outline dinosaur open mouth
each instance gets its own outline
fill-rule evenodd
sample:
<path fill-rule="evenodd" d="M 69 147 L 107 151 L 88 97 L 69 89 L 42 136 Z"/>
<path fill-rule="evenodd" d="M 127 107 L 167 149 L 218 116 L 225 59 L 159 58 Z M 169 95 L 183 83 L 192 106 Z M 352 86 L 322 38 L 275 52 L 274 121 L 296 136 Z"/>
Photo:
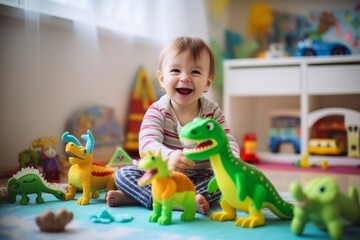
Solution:
<path fill-rule="evenodd" d="M 66 152 L 69 156 L 69 158 L 77 158 L 83 160 L 84 160 L 84 159 L 80 157 L 69 151 L 66 151 Z"/>
<path fill-rule="evenodd" d="M 182 143 L 183 143 L 185 148 L 184 149 L 185 152 L 203 152 L 216 146 L 216 142 L 211 139 L 209 139 L 201 141 L 188 140 L 182 139 Z"/>
<path fill-rule="evenodd" d="M 138 181 L 144 183 L 149 182 L 156 173 L 157 175 L 158 170 L 156 169 L 153 169 L 146 171 L 144 174 Z"/>

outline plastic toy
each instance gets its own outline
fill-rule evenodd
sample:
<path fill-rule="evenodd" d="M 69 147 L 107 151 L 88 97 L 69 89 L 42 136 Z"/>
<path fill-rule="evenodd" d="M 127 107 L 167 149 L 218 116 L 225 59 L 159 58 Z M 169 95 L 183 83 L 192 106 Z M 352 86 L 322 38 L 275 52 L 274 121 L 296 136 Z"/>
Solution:
<path fill-rule="evenodd" d="M 15 203 L 17 195 L 21 195 L 21 199 L 19 203 L 22 205 L 27 205 L 30 199 L 27 195 L 32 194 L 37 194 L 36 203 L 44 203 L 44 199 L 42 197 L 42 193 L 48 193 L 54 195 L 57 199 L 64 200 L 65 196 L 65 191 L 61 185 L 47 182 L 43 177 L 39 171 L 40 170 L 31 167 L 29 168 L 24 168 L 19 171 L 10 178 L 7 183 L 8 197 L 8 203 Z"/>
<path fill-rule="evenodd" d="M 184 148 L 184 156 L 195 161 L 209 158 L 215 175 L 208 185 L 208 191 L 211 193 L 219 189 L 222 195 L 220 204 L 223 210 L 222 212 L 215 212 L 210 216 L 211 220 L 218 221 L 235 220 L 235 225 L 243 227 L 247 227 L 251 228 L 265 224 L 265 219 L 261 208 L 269 208 L 274 214 L 283 219 L 291 219 L 293 215 L 293 205 L 284 201 L 279 194 L 273 185 L 261 171 L 255 167 L 233 156 L 226 136 L 220 124 L 212 119 L 206 119 L 196 118 L 181 129 L 180 134 L 181 140 L 188 146 L 197 145 L 193 148 Z M 243 211 L 248 212 L 250 216 L 237 218 L 236 213 L 237 209 Z"/>
<path fill-rule="evenodd" d="M 98 191 L 103 189 L 110 190 L 115 190 L 116 188 L 114 181 L 114 170 L 105 166 L 105 165 L 93 162 L 93 157 L 94 139 L 90 130 L 85 134 L 80 137 L 87 142 L 84 148 L 77 138 L 67 132 L 62 135 L 62 141 L 67 142 L 65 149 L 66 153 L 69 154 L 69 162 L 72 164 L 68 173 L 68 191 L 65 195 L 65 200 L 73 200 L 77 189 L 81 189 L 83 192 L 82 196 L 77 200 L 77 204 L 81 205 L 85 205 L 89 204 L 90 198 L 98 198 L 99 194 Z"/>
<path fill-rule="evenodd" d="M 334 55 L 349 55 L 351 54 L 351 50 L 345 45 L 341 43 L 335 42 L 325 42 L 321 40 L 306 39 L 304 40 L 299 42 L 297 46 L 297 50 L 295 54 L 295 56 L 315 56 Z"/>
<path fill-rule="evenodd" d="M 348 156 L 351 157 L 360 157 L 360 142 L 359 131 L 359 127 L 360 123 L 359 125 L 352 124 L 354 125 L 349 124 L 347 128 L 348 140 Z"/>
<path fill-rule="evenodd" d="M 311 131 L 311 138 L 336 138 L 343 146 L 347 145 L 347 155 L 350 157 L 360 157 L 360 112 L 351 109 L 343 108 L 324 108 L 311 112 L 308 117 L 308 127 Z M 336 136 L 332 134 L 336 131 Z M 346 149 L 346 147 L 342 148 Z"/>
<path fill-rule="evenodd" d="M 299 160 L 295 162 L 294 163 L 293 165 L 297 167 L 304 168 L 317 167 L 317 165 L 315 164 L 311 164 L 309 160 L 309 154 L 303 154 Z M 324 159 L 321 163 L 321 167 L 323 171 L 324 170 L 328 169 L 328 162 L 325 160 Z"/>
<path fill-rule="evenodd" d="M 240 156 L 241 160 L 248 162 L 252 162 L 257 163 L 259 162 L 259 159 L 256 154 L 256 144 L 257 142 L 256 135 L 252 133 L 246 133 L 243 138 L 243 144 L 240 149 Z"/>
<path fill-rule="evenodd" d="M 41 137 L 32 141 L 32 147 L 36 148 L 40 147 L 41 148 L 40 153 L 40 159 L 42 163 L 43 173 L 44 171 L 44 177 L 47 181 L 52 182 L 59 182 L 60 180 L 60 174 L 61 170 L 59 162 L 59 156 L 56 151 L 56 145 L 57 141 L 56 137 Z"/>
<path fill-rule="evenodd" d="M 104 207 L 101 212 L 99 216 L 94 215 L 90 217 L 93 223 L 97 223 L 108 224 L 114 222 L 120 223 L 124 223 L 129 222 L 133 220 L 133 217 L 127 214 L 124 214 L 115 216 L 111 215 Z"/>
<path fill-rule="evenodd" d="M 319 138 L 309 139 L 308 153 L 310 154 L 329 155 L 338 155 L 343 154 L 345 150 L 343 148 L 341 144 L 335 139 L 331 139 L 325 138 L 321 139 Z"/>
<path fill-rule="evenodd" d="M 184 211 L 181 216 L 181 221 L 190 221 L 194 219 L 196 211 L 195 188 L 191 180 L 187 176 L 182 173 L 169 170 L 167 164 L 167 160 L 162 159 L 160 151 L 153 152 L 152 150 L 147 153 L 142 153 L 142 158 L 139 163 L 138 167 L 147 172 L 138 181 L 139 186 L 143 186 L 148 184 L 152 184 L 153 208 L 153 212 L 149 219 L 150 222 L 157 222 L 161 225 L 166 225 L 171 224 L 172 216 L 172 210 L 174 206 L 180 207 L 184 209 Z"/>
<path fill-rule="evenodd" d="M 293 182 L 290 186 L 290 191 L 297 203 L 296 207 L 294 209 L 294 217 L 291 224 L 291 229 L 294 234 L 299 235 L 303 234 L 306 222 L 312 222 L 320 229 L 326 229 L 332 239 L 342 239 L 344 223 L 348 225 L 357 224 L 360 222 L 360 207 L 358 193 L 355 187 L 350 187 L 347 195 L 341 193 L 335 180 L 329 177 L 323 177 L 321 178 L 315 178 L 308 183 L 306 188 L 302 189 L 301 185 L 297 182 Z"/>
<path fill-rule="evenodd" d="M 128 152 L 138 152 L 138 135 L 143 117 L 146 111 L 151 104 L 157 100 L 157 96 L 152 84 L 151 80 L 145 68 L 146 67 L 140 67 L 137 73 L 134 85 L 131 96 L 131 100 L 130 104 L 126 130 L 127 130 L 125 137 L 126 139 L 124 149 Z"/>
<path fill-rule="evenodd" d="M 40 230 L 44 232 L 61 232 L 65 231 L 65 228 L 68 223 L 73 219 L 73 213 L 66 210 L 66 209 L 62 208 L 55 212 L 48 210 L 44 212 L 36 217 L 36 223 Z"/>
<path fill-rule="evenodd" d="M 292 144 L 295 153 L 300 153 L 300 118 L 297 111 L 284 111 L 276 111 L 272 113 L 273 115 L 271 118 L 271 126 L 269 132 L 269 148 L 271 152 L 276 153 L 280 152 L 280 148 L 282 143 L 288 143 Z"/>

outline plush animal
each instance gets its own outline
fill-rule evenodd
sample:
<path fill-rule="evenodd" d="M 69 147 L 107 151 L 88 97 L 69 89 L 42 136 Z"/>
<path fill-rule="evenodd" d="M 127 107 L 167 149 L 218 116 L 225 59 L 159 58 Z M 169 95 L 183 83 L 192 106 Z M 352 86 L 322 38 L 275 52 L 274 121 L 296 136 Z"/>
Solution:
<path fill-rule="evenodd" d="M 293 182 L 290 186 L 290 191 L 297 203 L 296 207 L 294 209 L 294 217 L 291 224 L 291 229 L 294 234 L 299 235 L 303 233 L 306 222 L 312 222 L 320 229 L 326 229 L 332 239 L 341 239 L 343 235 L 343 227 L 352 224 L 360 223 L 360 207 L 357 189 L 353 187 L 349 187 L 348 195 L 343 194 L 340 190 L 335 180 L 330 177 L 320 177 L 312 180 L 308 183 L 306 188 L 303 189 L 298 182 Z"/>
<path fill-rule="evenodd" d="M 138 181 L 139 186 L 143 186 L 148 184 L 152 184 L 153 208 L 153 212 L 149 219 L 150 222 L 157 222 L 161 225 L 166 225 L 171 224 L 173 207 L 181 207 L 184 211 L 181 216 L 181 221 L 190 221 L 194 219 L 196 211 L 195 188 L 191 180 L 187 176 L 182 173 L 169 170 L 167 164 L 167 160 L 162 159 L 160 150 L 156 152 L 150 151 L 147 153 L 142 153 L 142 158 L 139 163 L 138 167 L 147 172 Z"/>
<path fill-rule="evenodd" d="M 17 195 L 21 195 L 20 204 L 23 205 L 27 205 L 30 199 L 27 195 L 32 194 L 37 194 L 36 203 L 44 203 L 44 199 L 42 197 L 42 193 L 48 193 L 54 195 L 57 199 L 64 200 L 65 196 L 65 191 L 61 185 L 47 182 L 41 174 L 38 169 L 31 167 L 27 168 L 24 168 L 19 171 L 10 178 L 7 183 L 8 199 L 8 203 L 15 203 Z"/>
<path fill-rule="evenodd" d="M 66 131 L 62 136 L 62 140 L 67 143 L 64 151 L 69 155 L 69 162 L 72 164 L 68 173 L 68 191 L 65 195 L 65 200 L 73 200 L 77 189 L 81 189 L 83 193 L 81 197 L 76 201 L 80 205 L 85 205 L 89 204 L 90 198 L 98 198 L 99 196 L 98 190 L 115 190 L 116 188 L 114 181 L 114 170 L 105 166 L 105 165 L 99 163 L 93 162 L 94 137 L 89 129 L 86 134 L 82 135 L 81 138 L 86 141 L 86 145 L 82 146 L 78 139 Z"/>
<path fill-rule="evenodd" d="M 238 158 L 233 155 L 226 135 L 220 124 L 213 119 L 205 119 L 197 118 L 185 125 L 180 132 L 180 137 L 185 146 L 183 152 L 186 157 L 195 161 L 205 159 L 209 159 L 215 175 L 208 185 L 208 191 L 211 193 L 219 189 L 222 194 L 220 205 L 224 211 L 218 212 L 214 212 L 210 217 L 211 220 L 218 221 L 235 220 L 235 225 L 243 227 L 247 227 L 251 228 L 265 224 L 265 219 L 262 212 L 262 208 L 269 208 L 274 214 L 283 219 L 291 219 L 293 215 L 293 205 L 284 201 L 272 184 L 260 170 Z M 236 213 L 236 209 L 250 213 L 250 216 L 237 218 Z"/>

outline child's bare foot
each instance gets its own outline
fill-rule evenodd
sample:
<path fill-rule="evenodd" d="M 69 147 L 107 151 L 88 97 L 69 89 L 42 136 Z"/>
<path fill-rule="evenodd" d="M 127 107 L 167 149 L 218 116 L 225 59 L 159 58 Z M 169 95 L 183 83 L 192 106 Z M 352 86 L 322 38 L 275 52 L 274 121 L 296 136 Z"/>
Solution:
<path fill-rule="evenodd" d="M 209 211 L 209 205 L 207 201 L 203 195 L 199 194 L 197 194 L 196 197 L 196 202 L 197 208 L 196 206 L 197 212 L 201 213 L 205 215 L 207 215 Z"/>
<path fill-rule="evenodd" d="M 119 190 L 111 190 L 107 192 L 106 198 L 108 206 L 111 207 L 121 206 L 128 205 L 138 205 L 138 203 L 134 200 L 125 195 L 124 193 Z"/>

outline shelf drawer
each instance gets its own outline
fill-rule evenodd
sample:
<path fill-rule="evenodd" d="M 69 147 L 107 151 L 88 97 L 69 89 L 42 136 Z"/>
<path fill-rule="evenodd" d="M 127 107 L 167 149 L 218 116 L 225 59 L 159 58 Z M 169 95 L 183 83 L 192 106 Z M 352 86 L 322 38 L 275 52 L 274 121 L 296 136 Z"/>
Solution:
<path fill-rule="evenodd" d="M 337 65 L 315 66 L 309 66 L 307 74 L 308 80 L 307 84 L 308 86 L 308 94 L 335 94 L 356 93 L 360 93 L 360 65 L 347 65 L 343 65 Z"/>
<path fill-rule="evenodd" d="M 225 92 L 230 95 L 235 96 L 251 96 L 274 95 L 300 95 L 300 70 L 299 66 L 294 66 L 280 67 L 272 66 L 270 67 L 255 67 L 251 68 L 234 67 L 227 71 L 226 71 L 224 84 Z"/>

